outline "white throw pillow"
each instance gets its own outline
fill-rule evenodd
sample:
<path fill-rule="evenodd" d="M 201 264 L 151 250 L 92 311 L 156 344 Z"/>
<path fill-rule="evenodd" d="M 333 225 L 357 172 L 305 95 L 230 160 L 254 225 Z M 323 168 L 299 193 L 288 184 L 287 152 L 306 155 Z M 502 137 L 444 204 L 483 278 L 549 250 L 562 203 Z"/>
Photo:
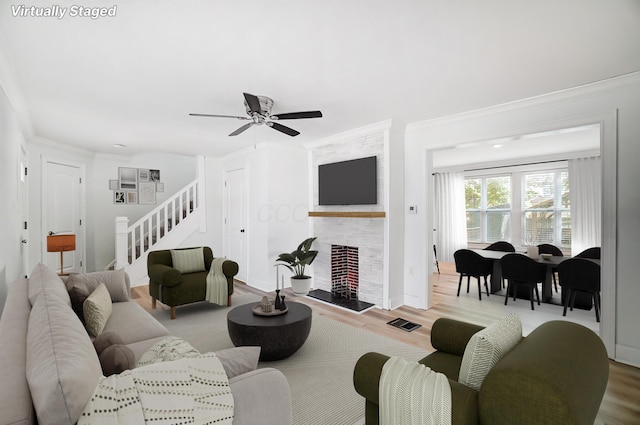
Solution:
<path fill-rule="evenodd" d="M 204 259 L 203 247 L 186 249 L 176 250 L 171 250 L 173 268 L 177 269 L 182 274 L 206 271 Z"/>
<path fill-rule="evenodd" d="M 486 376 L 493 366 L 499 362 L 501 358 L 520 342 L 522 338 L 522 326 L 519 317 L 512 313 L 493 323 L 484 329 L 478 332 L 471 337 L 465 349 L 461 365 L 458 381 L 462 384 L 474 389 L 479 390 Z"/>
<path fill-rule="evenodd" d="M 91 336 L 96 337 L 102 333 L 107 322 L 112 312 L 112 302 L 108 291 L 104 283 L 101 283 L 84 302 L 83 306 L 83 310 L 85 322 L 85 326 L 88 332 Z"/>

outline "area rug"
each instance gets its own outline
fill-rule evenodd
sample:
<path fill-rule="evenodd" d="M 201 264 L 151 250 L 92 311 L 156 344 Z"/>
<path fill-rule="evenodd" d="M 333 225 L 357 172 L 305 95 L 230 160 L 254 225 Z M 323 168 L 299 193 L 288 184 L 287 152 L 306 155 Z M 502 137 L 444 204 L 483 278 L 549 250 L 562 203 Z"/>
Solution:
<path fill-rule="evenodd" d="M 368 331 L 336 321 L 314 313 L 309 337 L 300 350 L 287 359 L 269 362 L 260 362 L 259 367 L 272 367 L 281 371 L 288 380 L 292 396 L 293 425 L 351 425 L 363 423 L 364 411 L 364 399 L 353 388 L 353 369 L 360 356 L 369 351 L 404 357 L 409 360 L 417 360 L 428 354 L 426 350 L 404 344 Z M 227 331 L 226 316 L 230 309 L 203 302 L 177 308 L 177 319 L 169 320 L 169 311 L 159 311 L 153 314 L 172 334 L 181 337 L 190 343 L 201 352 L 213 351 L 233 347 Z M 249 293 L 232 297 L 234 306 L 259 301 L 260 297 Z"/>

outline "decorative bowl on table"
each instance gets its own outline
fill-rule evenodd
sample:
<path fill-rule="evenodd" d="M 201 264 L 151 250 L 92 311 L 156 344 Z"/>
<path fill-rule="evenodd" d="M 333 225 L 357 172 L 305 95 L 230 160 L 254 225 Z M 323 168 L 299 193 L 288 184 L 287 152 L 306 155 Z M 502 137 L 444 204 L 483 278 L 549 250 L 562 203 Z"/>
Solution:
<path fill-rule="evenodd" d="M 543 254 L 540 254 L 543 259 L 545 260 L 549 260 L 552 256 L 552 254 L 545 253 L 541 253 Z"/>

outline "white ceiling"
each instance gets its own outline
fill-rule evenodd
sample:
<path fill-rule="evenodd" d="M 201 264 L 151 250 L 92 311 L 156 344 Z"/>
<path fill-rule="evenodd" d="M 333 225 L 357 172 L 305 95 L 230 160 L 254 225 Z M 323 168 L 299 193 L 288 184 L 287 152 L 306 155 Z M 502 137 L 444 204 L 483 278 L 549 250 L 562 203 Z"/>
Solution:
<path fill-rule="evenodd" d="M 438 171 L 465 170 L 498 166 L 504 166 L 534 162 L 544 162 L 551 159 L 556 160 L 563 160 L 586 155 L 599 155 L 601 145 L 600 124 L 555 130 L 546 132 L 518 135 L 499 139 L 481 140 L 462 144 L 433 152 L 433 169 Z"/>
<path fill-rule="evenodd" d="M 327 0 L 323 1 L 301 0 L 145 0 L 111 1 L 92 0 L 84 6 L 117 6 L 116 16 L 95 19 L 66 16 L 62 18 L 13 17 L 12 7 L 23 3 L 5 1 L 0 8 L 0 45 L 10 59 L 12 70 L 35 136 L 99 152 L 130 155 L 151 151 L 218 156 L 263 141 L 303 143 L 388 119 L 410 123 L 494 105 L 640 71 L 640 2 L 636 0 L 444 0 Z M 255 126 L 236 138 L 226 136 L 245 122 L 230 119 L 188 117 L 189 112 L 235 115 L 245 115 L 242 92 L 270 96 L 275 102 L 273 113 L 320 109 L 324 118 L 281 122 L 302 132 L 294 139 L 268 128 Z M 79 1 L 34 1 L 26 5 L 70 7 Z M 112 147 L 116 142 L 128 146 L 120 151 Z"/>

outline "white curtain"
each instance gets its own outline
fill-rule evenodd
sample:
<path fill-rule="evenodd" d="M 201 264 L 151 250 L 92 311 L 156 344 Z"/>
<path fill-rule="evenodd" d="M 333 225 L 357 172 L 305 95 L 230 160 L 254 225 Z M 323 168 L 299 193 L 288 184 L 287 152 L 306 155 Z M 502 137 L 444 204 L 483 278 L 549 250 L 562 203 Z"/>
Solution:
<path fill-rule="evenodd" d="M 466 211 L 465 206 L 465 199 L 464 176 L 464 172 L 453 172 L 449 173 L 435 173 L 435 181 L 436 219 L 435 238 L 437 251 L 438 261 L 449 262 L 454 262 L 453 254 L 456 250 L 468 247 L 467 246 Z"/>
<path fill-rule="evenodd" d="M 601 162 L 600 157 L 589 157 L 569 160 L 570 209 L 571 210 L 572 236 L 571 253 L 575 255 L 590 247 L 601 246 L 601 200 L 602 194 L 601 171 Z"/>

